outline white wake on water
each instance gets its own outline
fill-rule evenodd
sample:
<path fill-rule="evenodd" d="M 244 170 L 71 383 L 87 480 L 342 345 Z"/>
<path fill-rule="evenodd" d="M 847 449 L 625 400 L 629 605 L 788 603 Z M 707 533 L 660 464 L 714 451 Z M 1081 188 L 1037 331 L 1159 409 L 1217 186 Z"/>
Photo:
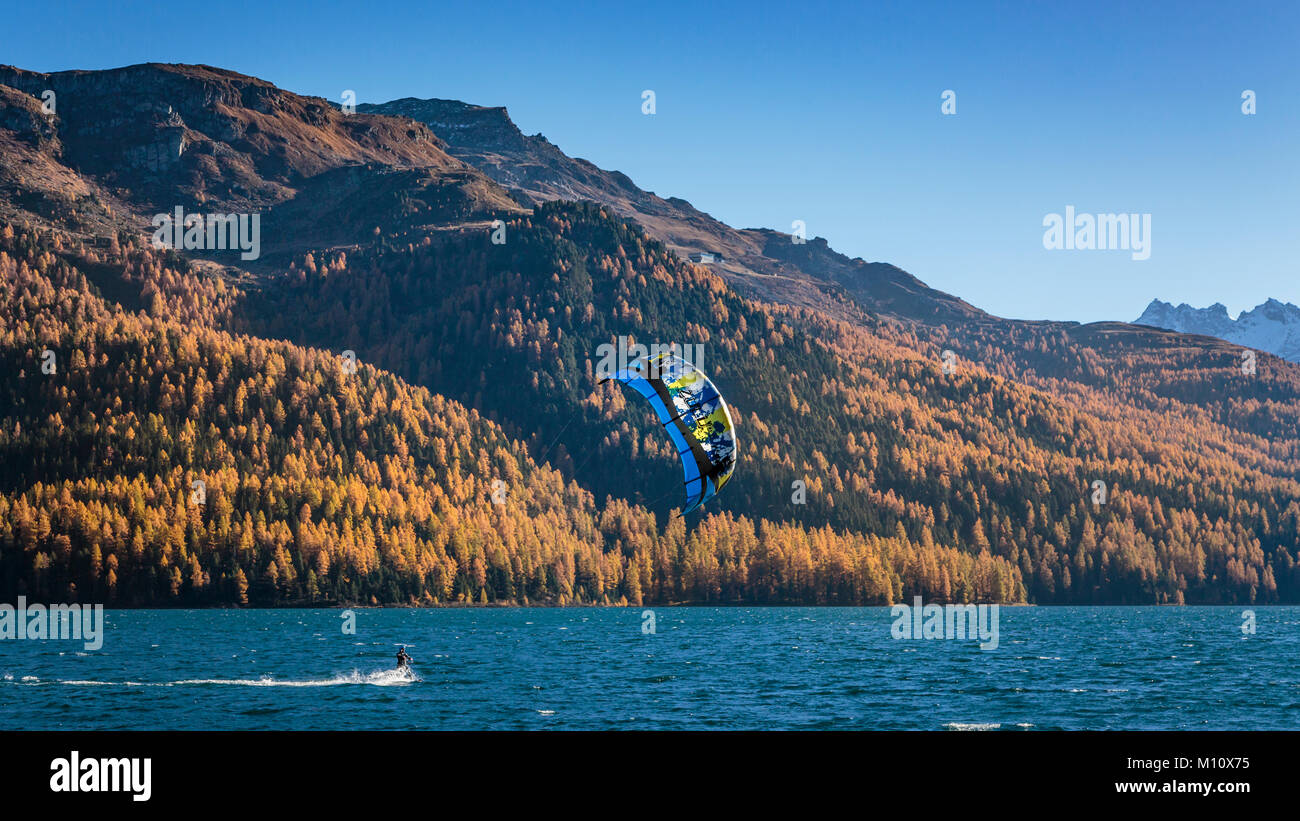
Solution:
<path fill-rule="evenodd" d="M 963 722 L 949 722 L 942 725 L 945 729 L 953 731 L 984 731 L 997 730 L 1001 728 L 1001 723 Z"/>
<path fill-rule="evenodd" d="M 68 686 L 156 686 L 161 687 L 207 685 L 227 685 L 261 687 L 319 687 L 349 685 L 393 686 L 404 685 L 421 681 L 419 677 L 409 670 L 387 669 L 364 674 L 358 670 L 324 679 L 292 679 L 278 680 L 268 675 L 253 679 L 191 679 L 163 682 L 76 680 L 60 680 L 44 682 L 33 676 L 25 676 L 20 680 L 25 684 L 56 683 Z M 5 681 L 12 681 L 12 674 L 5 674 Z"/>
<path fill-rule="evenodd" d="M 264 676 L 257 679 L 194 679 L 171 682 L 176 685 L 230 685 L 276 687 L 314 687 L 348 685 L 392 686 L 410 684 L 420 680 L 413 672 L 406 670 L 387 669 L 364 674 L 356 670 L 348 674 L 336 676 L 326 679 L 290 680 L 277 680 L 269 676 Z"/>

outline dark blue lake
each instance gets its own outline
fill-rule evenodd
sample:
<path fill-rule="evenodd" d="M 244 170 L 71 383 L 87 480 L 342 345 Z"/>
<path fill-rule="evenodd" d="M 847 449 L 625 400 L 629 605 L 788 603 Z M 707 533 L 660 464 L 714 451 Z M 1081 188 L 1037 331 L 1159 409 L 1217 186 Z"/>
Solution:
<path fill-rule="evenodd" d="M 889 608 L 655 608 L 655 634 L 645 634 L 641 608 L 355 609 L 355 634 L 344 633 L 341 610 L 107 611 L 102 649 L 87 652 L 80 642 L 0 640 L 0 729 L 927 729 L 1300 729 L 1300 607 L 1258 607 L 1254 634 L 1243 633 L 1243 608 L 1001 608 L 999 648 L 982 651 L 975 640 L 900 640 L 892 638 Z M 398 643 L 408 644 L 420 680 L 410 681 L 392 672 Z"/>

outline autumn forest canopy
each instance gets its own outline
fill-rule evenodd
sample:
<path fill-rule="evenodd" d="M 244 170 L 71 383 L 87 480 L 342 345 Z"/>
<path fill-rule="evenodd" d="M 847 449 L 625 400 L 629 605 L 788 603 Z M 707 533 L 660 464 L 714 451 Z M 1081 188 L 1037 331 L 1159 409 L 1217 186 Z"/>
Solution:
<path fill-rule="evenodd" d="M 1276 399 L 1228 399 L 1194 413 L 1170 414 L 1187 375 L 1117 375 L 1068 338 L 1024 339 L 1025 360 L 1054 349 L 1070 375 L 1009 380 L 1015 354 L 943 374 L 939 337 L 883 322 L 864 327 L 738 298 L 717 280 L 592 205 L 555 205 L 511 222 L 512 243 L 494 247 L 469 230 L 402 247 L 386 244 L 295 258 L 273 289 L 244 291 L 136 240 L 90 249 L 8 225 L 2 235 L 4 362 L 0 578 L 7 594 L 136 605 L 519 602 L 884 604 L 917 594 L 939 601 L 1128 602 L 1237 602 L 1295 600 L 1300 582 L 1295 560 L 1300 514 L 1291 452 L 1268 445 L 1296 411 Z M 674 516 L 680 481 L 676 455 L 650 416 L 611 385 L 595 386 L 593 343 L 615 338 L 662 339 L 681 327 L 708 347 L 706 364 L 733 403 L 745 462 L 715 510 L 689 520 Z M 1284 371 L 1266 391 L 1294 395 L 1294 374 Z M 1227 362 L 1200 377 L 1210 384 L 1231 378 Z M 1091 482 L 1107 481 L 1106 504 L 1093 503 Z M 354 350 L 360 364 L 350 373 L 341 351 Z M 964 351 L 1008 344 L 976 338 Z M 55 353 L 56 371 L 42 372 L 44 351 Z M 793 502 L 795 481 L 804 483 L 804 505 Z"/>
<path fill-rule="evenodd" d="M 207 88 L 193 111 L 176 102 L 193 164 L 171 189 L 159 174 L 133 192 L 91 182 L 134 180 L 104 155 L 110 137 L 78 138 L 75 125 L 51 127 L 24 95 L 0 84 L 0 139 L 15 162 L 1 166 L 0 290 L 0 597 L 153 606 L 514 603 L 881 605 L 905 600 L 1095 604 L 1300 602 L 1300 366 L 1260 354 L 1257 373 L 1243 374 L 1236 346 L 1131 325 L 1009 322 L 950 301 L 931 318 L 893 314 L 849 276 L 818 283 L 816 300 L 768 298 L 678 254 L 635 221 L 595 202 L 517 203 L 494 182 L 443 153 L 435 137 L 398 118 L 342 114 L 252 79 L 208 69 L 158 77 L 147 81 Z M 697 346 L 735 421 L 740 464 L 717 500 L 684 518 L 680 457 L 648 407 L 596 374 L 599 347 L 619 340 Z M 145 204 L 256 203 L 265 200 L 267 255 L 256 261 L 151 246 Z"/>

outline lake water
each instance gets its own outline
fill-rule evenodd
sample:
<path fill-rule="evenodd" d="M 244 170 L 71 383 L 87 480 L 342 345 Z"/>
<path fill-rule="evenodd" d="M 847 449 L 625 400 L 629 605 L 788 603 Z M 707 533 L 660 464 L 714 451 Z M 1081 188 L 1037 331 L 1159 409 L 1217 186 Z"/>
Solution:
<path fill-rule="evenodd" d="M 87 652 L 79 641 L 0 640 L 0 729 L 956 729 L 1300 729 L 1300 607 L 1257 607 L 1255 633 L 1243 634 L 1243 608 L 1186 607 L 1000 608 L 998 649 L 982 651 L 974 640 L 900 640 L 892 638 L 889 608 L 654 608 L 654 634 L 643 632 L 643 610 L 631 608 L 355 609 L 355 632 L 346 634 L 341 610 L 107 611 L 102 649 Z M 392 670 L 397 643 L 407 643 L 419 681 L 406 680 Z"/>

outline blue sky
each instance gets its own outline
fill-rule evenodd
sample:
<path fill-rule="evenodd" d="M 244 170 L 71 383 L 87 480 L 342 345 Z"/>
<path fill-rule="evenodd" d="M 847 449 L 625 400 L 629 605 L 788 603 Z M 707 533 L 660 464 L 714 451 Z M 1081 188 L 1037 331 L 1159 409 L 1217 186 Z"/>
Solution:
<path fill-rule="evenodd" d="M 148 61 L 207 63 L 262 77 L 290 90 L 337 100 L 346 88 L 368 103 L 406 96 L 450 98 L 506 107 L 525 133 L 543 133 L 568 153 L 626 173 L 643 188 L 682 198 L 734 226 L 789 229 L 796 218 L 843 253 L 899 265 L 929 283 L 999 315 L 1033 319 L 1132 320 L 1152 297 L 1202 306 L 1218 301 L 1235 313 L 1272 297 L 1300 304 L 1300 4 L 1130 3 L 655 3 L 549 8 L 527 3 L 159 3 L 126 1 L 109 5 L 56 1 L 9 8 L 0 61 L 35 70 L 97 69 Z M 1150 213 L 1151 258 L 1137 262 L 1125 251 L 1044 250 L 1043 218 L 1070 205 L 1085 213 Z M 941 115 L 941 93 L 957 92 L 957 114 Z M 1240 112 L 1244 89 L 1257 92 L 1257 114 Z M 657 112 L 641 114 L 641 93 L 655 90 Z"/>

